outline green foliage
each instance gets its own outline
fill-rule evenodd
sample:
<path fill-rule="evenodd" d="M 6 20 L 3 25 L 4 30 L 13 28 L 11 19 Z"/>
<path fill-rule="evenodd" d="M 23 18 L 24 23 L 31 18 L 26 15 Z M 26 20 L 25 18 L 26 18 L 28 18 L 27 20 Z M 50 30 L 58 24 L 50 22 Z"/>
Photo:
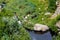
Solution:
<path fill-rule="evenodd" d="M 51 12 L 55 12 L 56 6 L 56 0 L 49 0 L 48 4 L 49 2 L 48 11 Z"/>
<path fill-rule="evenodd" d="M 56 8 L 56 3 L 55 5 L 56 1 L 57 0 L 0 0 L 0 4 L 1 6 L 2 2 L 6 2 L 6 3 L 1 12 L 0 13 L 0 40 L 30 40 L 31 39 L 29 35 L 25 29 L 24 30 L 23 26 L 28 28 L 33 29 L 34 24 L 38 23 L 43 24 L 45 24 L 49 26 L 52 30 L 56 32 L 57 30 L 57 28 L 55 26 L 56 22 L 60 20 L 60 16 L 57 16 L 57 17 L 53 19 L 49 19 L 52 14 L 52 13 L 49 15 L 45 15 L 45 13 L 49 11 L 50 12 L 54 12 Z M 17 15 L 20 20 L 21 20 L 23 25 L 19 25 L 18 23 L 18 19 L 14 17 Z M 23 21 L 25 20 L 24 17 L 28 15 L 29 13 L 29 17 L 27 17 L 27 20 L 26 18 L 27 21 Z M 16 12 L 16 15 L 13 13 Z M 37 15 L 36 16 L 36 17 L 33 16 Z M 41 19 L 44 18 L 43 20 Z M 58 38 L 59 38 L 59 37 L 58 36 Z"/>

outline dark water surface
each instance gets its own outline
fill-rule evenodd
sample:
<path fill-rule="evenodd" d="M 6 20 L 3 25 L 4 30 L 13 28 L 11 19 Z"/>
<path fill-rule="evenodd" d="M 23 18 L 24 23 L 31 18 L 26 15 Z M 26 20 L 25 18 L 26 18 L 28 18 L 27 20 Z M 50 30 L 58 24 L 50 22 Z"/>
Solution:
<path fill-rule="evenodd" d="M 47 32 L 43 34 L 37 34 L 33 31 L 29 31 L 30 37 L 31 35 L 31 40 L 52 40 L 52 38 L 50 32 Z"/>
<path fill-rule="evenodd" d="M 32 30 L 25 28 L 30 35 L 31 39 L 32 40 L 52 40 L 52 37 L 50 31 L 47 31 L 43 33 L 38 32 L 34 30 Z"/>

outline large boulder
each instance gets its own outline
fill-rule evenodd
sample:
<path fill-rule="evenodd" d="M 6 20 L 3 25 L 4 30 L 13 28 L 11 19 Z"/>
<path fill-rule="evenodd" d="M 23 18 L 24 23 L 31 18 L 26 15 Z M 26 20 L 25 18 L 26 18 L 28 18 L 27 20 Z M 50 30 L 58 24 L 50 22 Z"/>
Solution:
<path fill-rule="evenodd" d="M 34 30 L 39 31 L 44 31 L 49 30 L 49 27 L 47 25 L 39 24 L 35 24 L 34 26 Z"/>

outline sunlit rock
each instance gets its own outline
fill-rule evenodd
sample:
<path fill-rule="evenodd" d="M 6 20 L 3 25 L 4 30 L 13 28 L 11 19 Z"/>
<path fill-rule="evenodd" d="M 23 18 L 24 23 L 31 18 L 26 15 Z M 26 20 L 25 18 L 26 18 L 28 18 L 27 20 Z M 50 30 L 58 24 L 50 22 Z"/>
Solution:
<path fill-rule="evenodd" d="M 41 31 L 39 30 L 44 31 L 45 31 L 49 29 L 50 28 L 46 25 L 40 24 L 35 24 L 34 26 L 34 30 Z"/>
<path fill-rule="evenodd" d="M 59 20 L 56 24 L 57 27 L 60 28 L 60 22 Z"/>

